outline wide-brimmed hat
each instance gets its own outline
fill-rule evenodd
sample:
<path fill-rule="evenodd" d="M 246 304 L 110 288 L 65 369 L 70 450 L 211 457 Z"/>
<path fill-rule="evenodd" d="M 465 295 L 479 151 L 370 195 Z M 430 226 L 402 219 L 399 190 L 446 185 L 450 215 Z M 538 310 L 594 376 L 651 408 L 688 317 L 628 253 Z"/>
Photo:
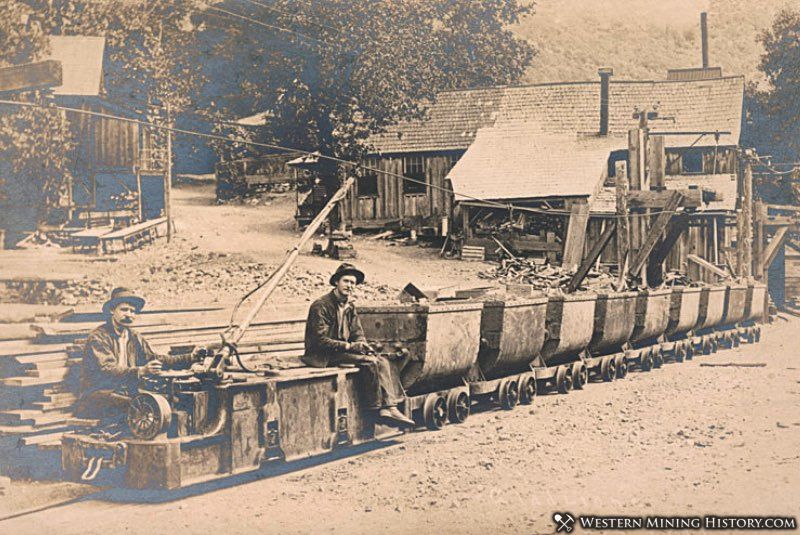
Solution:
<path fill-rule="evenodd" d="M 137 313 L 141 311 L 145 304 L 145 300 L 128 289 L 123 287 L 118 287 L 113 289 L 108 300 L 103 305 L 102 309 L 103 313 L 108 314 L 119 304 L 123 302 L 129 303 L 136 308 Z"/>
<path fill-rule="evenodd" d="M 335 273 L 331 276 L 330 281 L 331 285 L 335 286 L 340 278 L 345 275 L 352 275 L 356 277 L 357 284 L 363 283 L 365 279 L 365 275 L 362 271 L 358 269 L 353 265 L 349 263 L 342 263 L 337 269 Z"/>

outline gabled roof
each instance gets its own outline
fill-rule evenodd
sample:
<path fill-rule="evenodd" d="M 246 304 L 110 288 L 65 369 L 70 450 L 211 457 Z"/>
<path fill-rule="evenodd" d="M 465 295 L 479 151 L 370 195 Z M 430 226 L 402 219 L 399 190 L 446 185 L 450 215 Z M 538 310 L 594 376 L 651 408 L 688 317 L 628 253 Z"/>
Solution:
<path fill-rule="evenodd" d="M 625 147 L 623 139 L 613 137 L 583 136 L 543 133 L 537 125 L 528 124 L 513 128 L 495 126 L 478 131 L 475 141 L 448 174 L 457 200 L 472 198 L 491 200 L 523 199 L 578 196 L 589 197 L 598 191 L 606 172 L 609 152 Z"/>
<path fill-rule="evenodd" d="M 428 117 L 422 121 L 403 122 L 371 137 L 370 141 L 377 152 L 391 153 L 468 149 L 479 128 L 506 124 L 535 122 L 547 134 L 591 135 L 598 133 L 600 116 L 600 81 L 592 82 L 556 83 L 443 92 L 429 109 Z M 719 145 L 739 145 L 744 89 L 744 77 L 726 77 L 706 80 L 665 81 L 611 81 L 609 103 L 609 128 L 611 136 L 623 136 L 639 122 L 632 114 L 637 110 L 649 110 L 656 106 L 660 117 L 669 118 L 650 122 L 652 132 L 728 131 L 732 134 L 720 136 Z M 665 139 L 667 147 L 687 147 L 697 140 L 697 135 L 670 136 Z M 704 136 L 694 146 L 711 146 L 715 144 L 714 136 Z"/>
<path fill-rule="evenodd" d="M 63 84 L 53 89 L 55 95 L 72 96 L 99 96 L 102 89 L 102 79 L 105 38 L 92 36 L 50 36 L 50 55 L 47 59 L 52 59 L 62 62 Z"/>

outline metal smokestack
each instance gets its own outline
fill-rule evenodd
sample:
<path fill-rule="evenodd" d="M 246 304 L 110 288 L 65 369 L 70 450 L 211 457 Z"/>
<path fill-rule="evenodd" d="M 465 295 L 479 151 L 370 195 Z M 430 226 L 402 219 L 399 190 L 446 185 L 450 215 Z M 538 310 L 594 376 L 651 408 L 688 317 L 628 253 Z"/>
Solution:
<path fill-rule="evenodd" d="M 613 69 L 609 68 L 602 68 L 597 71 L 599 72 L 601 85 L 600 90 L 600 126 L 599 133 L 602 137 L 608 135 L 609 131 L 609 109 L 610 87 L 610 78 L 613 74 Z"/>
<path fill-rule="evenodd" d="M 707 13 L 702 11 L 701 16 L 701 32 L 702 54 L 702 67 L 705 69 L 709 68 L 709 57 L 708 34 Z"/>

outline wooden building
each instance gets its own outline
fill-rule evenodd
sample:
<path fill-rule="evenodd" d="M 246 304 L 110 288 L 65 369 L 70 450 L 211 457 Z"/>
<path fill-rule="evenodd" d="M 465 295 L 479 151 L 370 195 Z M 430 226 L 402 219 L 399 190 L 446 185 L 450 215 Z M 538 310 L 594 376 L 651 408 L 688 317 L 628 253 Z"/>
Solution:
<path fill-rule="evenodd" d="M 13 175 L 6 178 L 13 186 L 8 188 L 9 194 L 0 206 L 0 226 L 6 230 L 6 245 L 10 247 L 45 223 L 61 227 L 98 226 L 119 227 L 163 218 L 166 211 L 165 196 L 166 154 L 163 141 L 159 144 L 151 131 L 132 122 L 65 111 L 77 147 L 70 157 L 72 175 L 57 207 L 50 207 L 48 221 L 41 221 L 42 213 L 38 192 L 28 190 L 35 185 L 15 181 Z M 53 89 L 52 96 L 56 103 L 62 106 L 133 119 L 142 119 L 139 112 L 115 104 L 106 97 L 103 82 L 103 67 L 105 38 L 89 36 L 50 36 L 51 58 L 61 62 L 63 75 L 62 85 Z"/>
<path fill-rule="evenodd" d="M 728 132 L 719 136 L 671 135 L 667 137 L 667 175 L 701 175 L 734 173 L 734 150 L 738 143 L 741 119 L 744 82 L 743 77 L 721 77 L 701 80 L 626 81 L 604 81 L 541 84 L 443 92 L 430 108 L 426 120 L 401 123 L 369 139 L 375 150 L 368 160 L 369 165 L 392 173 L 423 179 L 424 185 L 404 183 L 392 175 L 367 176 L 359 182 L 349 201 L 349 218 L 355 228 L 377 226 L 395 222 L 411 225 L 426 224 L 441 229 L 441 218 L 452 216 L 453 197 L 448 179 L 449 170 L 474 143 L 481 129 L 493 128 L 508 132 L 520 127 L 533 129 L 543 136 L 604 137 L 619 143 L 609 142 L 609 166 L 613 171 L 613 161 L 627 158 L 627 130 L 638 126 L 637 111 L 657 112 L 660 119 L 650 121 L 653 132 Z M 494 175 L 484 180 L 500 188 L 507 178 Z M 607 109 L 601 110 L 601 91 L 607 91 Z M 597 184 L 586 184 L 584 196 L 590 196 Z M 547 197 L 557 199 L 561 194 L 555 187 Z M 606 131 L 601 135 L 601 115 L 605 119 Z M 513 155 L 497 154 L 498 161 Z M 491 191 L 483 199 L 491 200 Z"/>

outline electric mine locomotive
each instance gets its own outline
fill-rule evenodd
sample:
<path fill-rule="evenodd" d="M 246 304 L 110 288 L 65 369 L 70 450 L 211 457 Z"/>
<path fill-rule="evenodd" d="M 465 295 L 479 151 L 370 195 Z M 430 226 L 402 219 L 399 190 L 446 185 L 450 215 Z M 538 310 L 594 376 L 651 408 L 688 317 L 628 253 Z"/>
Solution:
<path fill-rule="evenodd" d="M 474 403 L 491 402 L 508 409 L 533 402 L 536 395 L 552 388 L 564 394 L 593 380 L 610 382 L 634 369 L 649 371 L 669 360 L 678 362 L 722 348 L 759 341 L 766 297 L 765 285 L 757 283 L 643 290 L 635 292 L 583 293 L 546 297 L 532 293 L 498 300 L 399 304 L 359 307 L 359 313 L 367 338 L 379 344 L 382 353 L 395 360 L 406 395 L 402 409 L 422 426 L 432 429 L 466 420 Z M 264 463 L 296 460 L 375 440 L 385 431 L 363 404 L 358 368 L 270 368 L 245 365 L 233 346 L 225 346 L 186 371 L 170 371 L 145 379 L 127 414 L 128 432 L 118 437 L 89 432 L 67 434 L 62 437 L 62 465 L 66 479 L 83 480 L 114 476 L 127 487 L 171 489 L 260 468 Z"/>

